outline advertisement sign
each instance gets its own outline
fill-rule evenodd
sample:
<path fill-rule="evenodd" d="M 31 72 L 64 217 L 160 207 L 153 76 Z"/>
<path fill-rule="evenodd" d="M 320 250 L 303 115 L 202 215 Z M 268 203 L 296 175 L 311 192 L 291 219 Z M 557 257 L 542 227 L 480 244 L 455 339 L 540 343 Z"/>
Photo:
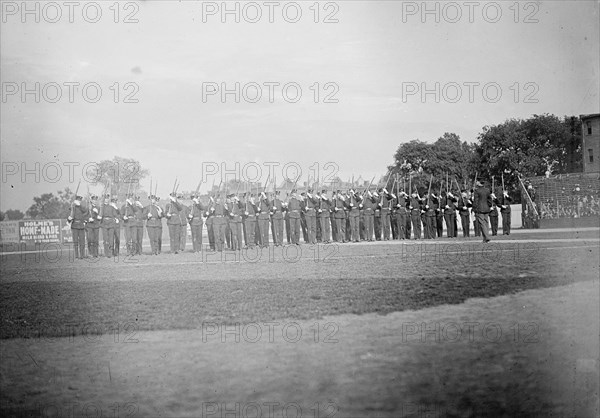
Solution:
<path fill-rule="evenodd" d="M 29 220 L 25 221 L 19 221 L 19 235 L 21 241 L 30 241 L 42 243 L 61 242 L 61 220 Z"/>
<path fill-rule="evenodd" d="M 4 221 L 0 223 L 0 242 L 4 243 L 11 242 L 19 242 L 19 221 Z"/>

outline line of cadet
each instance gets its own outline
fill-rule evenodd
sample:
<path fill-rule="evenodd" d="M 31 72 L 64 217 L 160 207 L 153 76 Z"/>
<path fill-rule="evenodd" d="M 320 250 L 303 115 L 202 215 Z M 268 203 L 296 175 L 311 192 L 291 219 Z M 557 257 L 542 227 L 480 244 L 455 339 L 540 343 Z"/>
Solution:
<path fill-rule="evenodd" d="M 244 248 L 265 247 L 269 245 L 282 246 L 286 237 L 287 244 L 299 245 L 301 235 L 304 242 L 309 244 L 337 242 L 341 243 L 366 241 L 424 239 L 441 238 L 446 223 L 447 238 L 458 238 L 458 219 L 460 218 L 464 238 L 470 236 L 470 223 L 477 211 L 473 201 L 479 190 L 463 190 L 456 196 L 450 192 L 420 196 L 416 190 L 410 195 L 401 190 L 397 196 L 383 187 L 377 190 L 315 191 L 310 189 L 299 194 L 297 190 L 292 190 L 283 201 L 279 190 L 273 193 L 215 194 L 204 204 L 197 194 L 190 196 L 185 205 L 183 197 L 172 192 L 165 206 L 161 206 L 159 196 L 149 196 L 149 204 L 143 206 L 139 196 L 127 195 L 125 203 L 119 207 L 117 198 L 106 194 L 101 204 L 97 196 L 90 196 L 87 206 L 83 204 L 83 197 L 76 196 L 68 220 L 71 224 L 76 258 L 84 258 L 86 240 L 90 257 L 99 257 L 99 233 L 101 229 L 105 257 L 119 256 L 120 229 L 124 230 L 128 256 L 142 254 L 142 241 L 145 225 L 153 255 L 161 254 L 162 249 L 163 219 L 167 222 L 171 253 L 177 254 L 185 249 L 188 223 L 191 230 L 193 252 L 202 252 L 202 231 L 206 223 L 210 251 L 237 250 Z M 511 215 L 510 206 L 511 200 L 506 192 L 501 191 L 498 197 L 492 193 L 489 207 L 485 205 L 493 235 L 498 235 L 498 207 L 502 216 L 503 234 L 510 234 Z M 481 224 L 474 219 L 474 236 L 482 236 Z"/>

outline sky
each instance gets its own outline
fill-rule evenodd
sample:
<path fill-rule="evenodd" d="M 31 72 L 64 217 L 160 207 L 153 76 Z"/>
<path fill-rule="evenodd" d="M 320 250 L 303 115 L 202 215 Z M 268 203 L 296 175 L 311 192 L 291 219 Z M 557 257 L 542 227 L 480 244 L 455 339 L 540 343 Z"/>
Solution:
<path fill-rule="evenodd" d="M 183 1 L 79 2 L 71 10 L 63 3 L 27 2 L 28 13 L 19 2 L 1 0 L 0 77 L 3 86 L 0 106 L 0 138 L 2 166 L 0 210 L 28 208 L 39 194 L 75 187 L 80 179 L 86 180 L 81 168 L 115 156 L 137 159 L 159 185 L 158 194 L 166 197 L 176 177 L 180 180 L 180 190 L 193 190 L 210 167 L 234 168 L 239 164 L 241 178 L 254 177 L 253 163 L 262 167 L 261 180 L 266 182 L 269 164 L 274 163 L 278 183 L 284 176 L 283 165 L 301 167 L 303 179 L 337 175 L 344 179 L 384 175 L 399 145 L 414 139 L 431 142 L 449 131 L 472 143 L 484 127 L 535 114 L 576 115 L 599 112 L 600 21 L 598 1 L 491 2 L 405 2 L 395 1 L 273 2 L 226 2 L 231 13 L 223 14 L 222 2 Z M 237 82 L 239 95 L 222 93 L 223 88 L 235 92 Z M 213 181 L 209 176 L 200 190 L 205 190 Z M 148 189 L 149 178 L 141 186 Z"/>

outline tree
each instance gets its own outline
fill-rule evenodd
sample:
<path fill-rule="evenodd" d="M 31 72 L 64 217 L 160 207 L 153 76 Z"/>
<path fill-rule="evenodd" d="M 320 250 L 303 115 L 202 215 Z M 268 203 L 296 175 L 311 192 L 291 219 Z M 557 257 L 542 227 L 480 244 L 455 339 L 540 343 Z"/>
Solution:
<path fill-rule="evenodd" d="M 466 142 L 461 142 L 458 135 L 446 132 L 442 137 L 438 138 L 436 142 L 431 144 L 419 140 L 415 140 L 402 144 L 394 154 L 395 164 L 387 168 L 393 173 L 398 174 L 401 187 L 407 182 L 407 188 L 409 177 L 413 187 L 417 187 L 421 193 L 427 190 L 432 174 L 433 176 L 432 187 L 434 191 L 445 188 L 447 174 L 451 185 L 458 182 L 462 187 L 472 181 L 478 165 L 475 146 Z M 389 180 L 388 187 L 392 186 L 394 180 Z"/>
<path fill-rule="evenodd" d="M 476 150 L 479 157 L 479 170 L 488 178 L 499 178 L 504 174 L 505 182 L 514 193 L 518 188 L 518 178 L 517 173 L 526 177 L 560 173 L 565 173 L 577 166 L 576 162 L 581 151 L 577 144 L 579 140 L 577 128 L 571 126 L 572 120 L 568 118 L 560 119 L 553 115 L 534 115 L 530 118 L 525 120 L 517 119 L 510 119 L 499 125 L 484 127 L 480 134 Z"/>
<path fill-rule="evenodd" d="M 141 186 L 141 181 L 149 175 L 148 170 L 142 169 L 140 163 L 134 159 L 115 156 L 112 160 L 104 160 L 98 163 L 87 175 L 88 179 L 93 179 L 93 184 L 101 184 L 106 192 L 114 196 L 118 196 L 119 200 L 124 200 L 127 192 L 141 194 L 144 190 Z M 85 193 L 81 190 L 79 194 Z"/>
<path fill-rule="evenodd" d="M 70 212 L 72 202 L 75 196 L 73 192 L 68 187 L 63 191 L 59 191 L 58 196 L 48 193 L 43 194 L 39 197 L 33 197 L 34 203 L 25 213 L 32 219 L 55 219 L 68 217 Z"/>
<path fill-rule="evenodd" d="M 6 219 L 12 221 L 19 220 L 23 219 L 25 215 L 22 211 L 18 210 L 9 209 L 3 214 Z"/>

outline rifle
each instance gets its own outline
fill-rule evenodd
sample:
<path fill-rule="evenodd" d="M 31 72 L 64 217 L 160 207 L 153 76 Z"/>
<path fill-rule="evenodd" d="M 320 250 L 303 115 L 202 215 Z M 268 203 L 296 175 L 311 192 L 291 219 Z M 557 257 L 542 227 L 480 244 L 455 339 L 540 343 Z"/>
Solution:
<path fill-rule="evenodd" d="M 428 190 L 428 199 L 427 203 L 430 207 L 431 205 L 431 189 L 433 177 L 433 174 L 431 174 Z"/>
<path fill-rule="evenodd" d="M 299 179 L 300 179 L 300 174 L 299 174 L 294 183 L 291 189 L 290 190 L 290 195 L 289 195 L 287 200 L 288 200 L 289 203 L 289 198 L 291 195 L 291 193 L 295 188 Z"/>
<path fill-rule="evenodd" d="M 156 196 L 157 192 L 157 184 L 156 182 L 155 187 L 154 196 Z"/>
<path fill-rule="evenodd" d="M 248 191 L 248 183 L 245 183 L 245 195 L 244 193 L 245 201 L 245 212 L 248 213 L 248 204 L 249 200 Z"/>
<path fill-rule="evenodd" d="M 504 182 L 503 173 L 501 173 L 502 183 L 502 190 L 503 194 L 505 193 L 505 189 Z"/>
<path fill-rule="evenodd" d="M 309 172 L 308 178 L 306 184 L 305 191 L 307 197 L 308 194 L 308 185 L 310 181 L 310 174 Z"/>
<path fill-rule="evenodd" d="M 409 173 L 409 190 L 412 195 L 412 175 L 413 174 Z"/>
<path fill-rule="evenodd" d="M 370 188 L 375 178 L 375 176 L 373 176 L 373 177 L 367 188 L 363 192 L 362 197 L 364 197 L 367 192 Z"/>
<path fill-rule="evenodd" d="M 521 178 L 519 174 L 517 172 L 517 175 L 521 185 L 523 188 L 528 199 L 529 204 L 530 204 L 534 211 L 536 216 L 539 217 L 539 215 L 535 206 L 535 205 L 523 183 Z"/>
<path fill-rule="evenodd" d="M 150 197 L 152 194 L 152 178 L 150 178 L 150 187 L 148 195 Z"/>
<path fill-rule="evenodd" d="M 172 194 L 174 194 L 176 193 L 177 179 L 176 177 L 173 187 L 172 192 Z M 172 207 L 173 205 L 171 201 L 169 204 L 169 206 L 168 215 L 172 215 Z"/>
<path fill-rule="evenodd" d="M 104 200 L 105 198 L 106 192 L 108 188 L 108 181 L 107 183 L 104 187 L 102 194 L 102 206 L 100 206 L 100 211 L 99 216 L 102 217 L 103 217 Z"/>
<path fill-rule="evenodd" d="M 495 176 L 492 176 L 492 193 L 495 193 Z"/>
<path fill-rule="evenodd" d="M 265 193 L 268 185 L 269 184 L 270 176 L 270 171 L 267 178 L 267 179 L 263 188 L 263 193 Z"/>
<path fill-rule="evenodd" d="M 456 184 L 458 193 L 460 194 L 460 190 L 461 190 L 458 182 L 456 178 L 454 179 Z"/>
<path fill-rule="evenodd" d="M 75 192 L 74 200 L 77 200 L 76 199 L 78 192 L 80 186 L 81 180 L 79 180 L 78 185 Z M 70 216 L 73 217 L 74 215 L 74 201 L 71 204 L 71 212 Z"/>
<path fill-rule="evenodd" d="M 450 189 L 449 190 L 448 177 L 448 172 L 446 172 L 446 189 L 447 193 L 448 193 Z"/>

